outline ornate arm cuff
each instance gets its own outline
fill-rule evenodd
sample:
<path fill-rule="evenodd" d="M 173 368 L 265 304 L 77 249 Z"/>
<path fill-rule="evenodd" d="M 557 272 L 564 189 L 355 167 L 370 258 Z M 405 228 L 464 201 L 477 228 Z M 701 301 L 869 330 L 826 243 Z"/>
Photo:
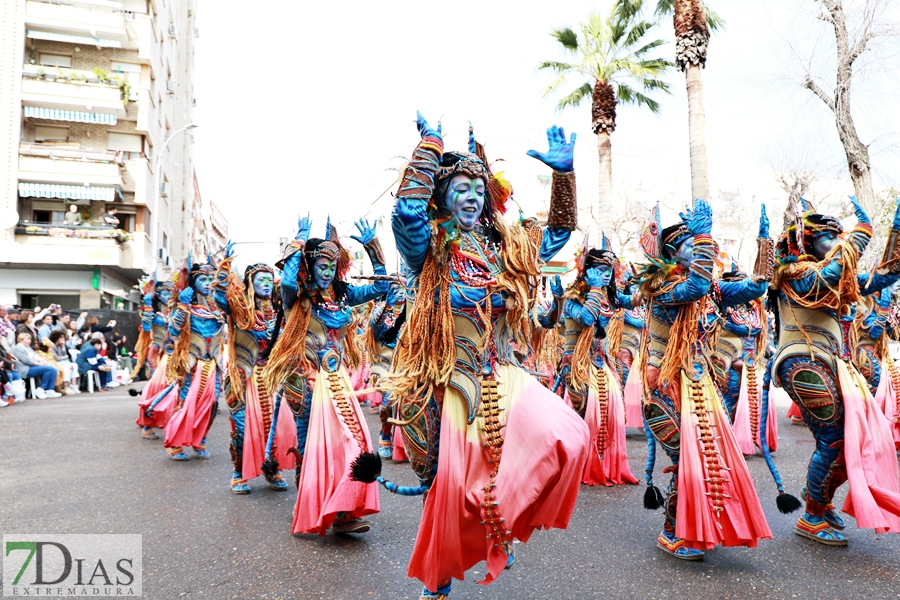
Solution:
<path fill-rule="evenodd" d="M 775 246 L 774 241 L 769 238 L 757 238 L 758 250 L 753 275 L 767 281 L 772 281 L 774 275 L 775 253 L 774 255 Z"/>
<path fill-rule="evenodd" d="M 881 267 L 886 268 L 889 273 L 900 273 L 900 230 L 896 229 L 892 229 L 889 234 L 887 239 L 883 256 L 881 262 Z"/>
<path fill-rule="evenodd" d="M 699 234 L 694 236 L 693 260 L 690 268 L 691 272 L 695 273 L 707 281 L 712 281 L 713 277 L 714 255 L 715 257 L 716 246 L 710 234 Z"/>
<path fill-rule="evenodd" d="M 376 236 L 368 243 L 364 247 L 373 265 L 385 266 L 385 260 L 380 242 Z"/>
<path fill-rule="evenodd" d="M 553 228 L 568 231 L 574 231 L 577 226 L 577 210 L 575 173 L 554 171 L 552 178 L 552 185 L 551 196 L 547 226 Z"/>
<path fill-rule="evenodd" d="M 434 175 L 439 167 L 443 149 L 443 141 L 439 138 L 427 136 L 419 142 L 405 171 L 396 197 L 411 200 L 417 200 L 430 201 L 434 186 Z"/>

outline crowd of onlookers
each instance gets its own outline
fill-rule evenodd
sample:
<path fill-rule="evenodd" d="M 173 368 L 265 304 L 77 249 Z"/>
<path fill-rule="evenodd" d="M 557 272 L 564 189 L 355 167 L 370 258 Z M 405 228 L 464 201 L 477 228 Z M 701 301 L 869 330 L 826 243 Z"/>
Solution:
<path fill-rule="evenodd" d="M 76 318 L 61 309 L 59 305 L 53 304 L 46 308 L 20 309 L 16 306 L 0 306 L 0 385 L 2 392 L 0 407 L 23 400 L 27 390 L 24 382 L 30 379 L 34 380 L 33 397 L 41 399 L 77 394 L 84 388 L 88 377 L 95 377 L 90 373 L 95 371 L 102 390 L 107 391 L 121 385 L 112 378 L 115 370 L 133 370 L 133 358 L 126 347 L 127 338 L 113 333 L 117 321 L 111 320 L 102 326 L 97 318 L 84 311 Z"/>

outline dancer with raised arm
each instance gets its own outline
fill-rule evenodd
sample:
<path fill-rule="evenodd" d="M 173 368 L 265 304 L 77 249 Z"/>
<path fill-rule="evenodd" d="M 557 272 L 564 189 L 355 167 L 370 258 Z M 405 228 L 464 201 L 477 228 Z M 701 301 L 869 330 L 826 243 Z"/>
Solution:
<path fill-rule="evenodd" d="M 271 396 L 281 390 L 295 417 L 297 436 L 296 458 L 298 495 L 294 510 L 292 533 L 314 533 L 324 536 L 329 528 L 335 533 L 363 533 L 369 531 L 371 523 L 362 517 L 379 512 L 378 487 L 351 480 L 350 467 L 359 457 L 373 452 L 367 424 L 353 389 L 346 366 L 345 353 L 355 350 L 355 344 L 346 339 L 348 327 L 352 326 L 353 307 L 377 298 L 387 292 L 388 284 L 383 279 L 361 287 L 346 283 L 345 278 L 350 265 L 350 256 L 340 243 L 336 229 L 328 223 L 325 238 L 310 238 L 312 221 L 307 217 L 299 220 L 297 235 L 279 265 L 283 271 L 281 286 L 285 322 L 270 355 L 263 376 Z M 376 275 L 385 275 L 384 259 L 374 224 L 361 220 L 355 224 L 359 234 L 351 237 L 365 248 Z"/>
<path fill-rule="evenodd" d="M 842 511 L 855 517 L 859 528 L 873 528 L 877 533 L 900 531 L 900 483 L 897 459 L 889 424 L 871 396 L 868 384 L 853 364 L 855 350 L 851 332 L 860 297 L 875 294 L 897 281 L 900 223 L 900 209 L 896 212 L 884 262 L 889 273 L 858 273 L 858 261 L 873 235 L 868 215 L 855 197 L 851 199 L 858 222 L 848 236 L 842 238 L 843 228 L 838 219 L 818 213 L 803 199 L 792 195 L 785 217 L 784 230 L 777 247 L 777 267 L 773 284 L 778 348 L 766 372 L 765 398 L 770 377 L 791 396 L 816 441 L 803 491 L 805 511 L 796 524 L 795 534 L 826 545 L 843 546 L 848 544 L 844 523 L 832 503 L 836 490 L 849 479 L 849 492 Z"/>
<path fill-rule="evenodd" d="M 760 539 L 772 538 L 745 461 L 735 440 L 712 376 L 710 360 L 712 339 L 718 325 L 720 309 L 758 298 L 766 288 L 766 281 L 716 282 L 713 275 L 716 248 L 711 235 L 713 212 L 705 200 L 695 200 L 694 209 L 682 213 L 682 221 L 659 232 L 659 223 L 651 223 L 654 240 L 641 240 L 651 262 L 644 270 L 641 291 L 648 303 L 648 324 L 645 337 L 646 357 L 644 418 L 653 437 L 660 443 L 672 461 L 673 475 L 664 505 L 665 515 L 664 527 L 657 540 L 658 547 L 675 558 L 700 561 L 706 552 L 718 545 L 755 547 Z M 656 507 L 645 498 L 645 507 Z M 768 223 L 763 212 L 761 227 Z M 648 464 L 648 482 L 652 467 Z"/>
<path fill-rule="evenodd" d="M 272 490 L 287 491 L 287 484 L 280 473 L 282 468 L 295 468 L 295 458 L 288 450 L 296 444 L 296 429 L 292 415 L 265 386 L 261 374 L 267 362 L 267 350 L 269 341 L 279 317 L 275 296 L 275 276 L 273 267 L 260 262 L 247 267 L 242 278 L 231 270 L 234 245 L 229 243 L 217 273 L 215 296 L 217 304 L 227 317 L 229 361 L 224 390 L 224 395 L 230 412 L 231 434 L 230 448 L 233 467 L 230 489 L 236 494 L 249 494 L 251 490 L 248 481 L 262 474 Z"/>
<path fill-rule="evenodd" d="M 568 142 L 563 131 L 555 126 L 548 131 L 549 151 L 528 153 L 553 169 L 553 186 L 547 226 L 543 231 L 533 222 L 510 226 L 503 218 L 510 185 L 492 174 L 482 149 L 470 131 L 469 152 L 444 151 L 440 128 L 434 130 L 419 114 L 417 124 L 421 139 L 404 173 L 391 220 L 398 250 L 414 277 L 409 285 L 411 308 L 395 353 L 394 370 L 384 385 L 396 399 L 406 450 L 421 485 L 411 490 L 386 483 L 389 490 L 410 494 L 428 492 L 407 574 L 424 583 L 421 599 L 447 598 L 452 578 L 463 579 L 468 568 L 487 560 L 486 576 L 480 583 L 489 583 L 514 562 L 513 540 L 527 541 L 535 529 L 567 526 L 573 510 L 590 441 L 585 421 L 520 366 L 511 345 L 526 348 L 539 276 L 539 264 L 558 253 L 576 226 L 575 179 L 573 168 L 574 134 Z"/>
<path fill-rule="evenodd" d="M 143 439 L 154 440 L 160 439 L 153 427 L 161 428 L 165 427 L 175 408 L 175 396 L 167 398 L 164 405 L 157 404 L 150 417 L 145 413 L 157 396 L 168 384 L 167 376 L 168 354 L 172 349 L 168 334 L 170 315 L 170 304 L 173 298 L 174 285 L 172 282 L 156 281 L 155 276 L 143 286 L 144 295 L 141 313 L 141 328 L 135 348 L 137 356 L 131 378 L 135 377 L 142 369 L 147 369 L 151 374 L 150 380 L 140 392 L 139 413 L 136 423 L 142 427 Z"/>
<path fill-rule="evenodd" d="M 206 436 L 216 415 L 222 380 L 224 331 L 225 319 L 212 297 L 212 286 L 215 279 L 216 268 L 211 262 L 191 264 L 189 257 L 187 271 L 178 278 L 188 285 L 178 293 L 177 304 L 172 313 L 169 326 L 169 335 L 175 345 L 169 360 L 169 378 L 180 391 L 175 411 L 165 428 L 165 445 L 172 460 L 184 461 L 190 458 L 183 450 L 184 446 L 193 447 L 198 459 L 207 459 L 211 456 L 206 448 Z"/>

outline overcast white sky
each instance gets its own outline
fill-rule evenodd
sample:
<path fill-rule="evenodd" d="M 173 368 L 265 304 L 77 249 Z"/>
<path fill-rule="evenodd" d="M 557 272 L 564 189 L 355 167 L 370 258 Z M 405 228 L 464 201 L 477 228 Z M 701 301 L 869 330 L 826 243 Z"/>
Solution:
<path fill-rule="evenodd" d="M 273 245 L 239 245 L 240 263 L 275 260 L 277 238 L 293 235 L 297 214 L 313 213 L 315 235 L 321 235 L 327 213 L 337 222 L 359 218 L 392 180 L 398 156 L 408 156 L 418 139 L 413 120 L 417 108 L 434 124 L 442 115 L 445 131 L 463 133 L 470 119 L 490 152 L 490 140 L 518 140 L 537 148 L 545 147 L 544 129 L 554 122 L 579 133 L 578 146 L 587 149 L 597 146 L 590 130 L 589 105 L 558 115 L 554 99 L 541 97 L 550 76 L 536 71 L 537 62 L 562 58 L 557 43 L 548 35 L 553 26 L 576 25 L 591 10 L 607 10 L 611 1 L 556 0 L 552 2 L 474 1 L 427 2 L 404 0 L 327 2 L 200 0 L 198 16 L 201 34 L 196 55 L 197 138 L 195 160 L 202 196 L 216 202 L 227 215 L 233 240 L 272 241 Z M 742 164 L 783 168 L 796 161 L 814 162 L 824 174 L 846 177 L 843 154 L 830 112 L 799 85 L 810 56 L 824 86 L 832 82 L 833 34 L 816 17 L 814 0 L 709 0 L 727 22 L 726 30 L 713 35 L 704 76 L 708 152 L 712 177 L 717 164 Z M 900 185 L 900 45 L 894 39 L 858 63 L 853 108 L 861 140 L 871 144 L 877 185 Z M 688 165 L 687 115 L 683 73 L 669 74 L 674 94 L 660 98 L 661 114 L 620 106 L 612 149 L 657 150 Z M 888 0 L 883 19 L 900 25 L 900 0 Z M 657 35 L 671 41 L 671 22 L 665 22 Z M 576 165 L 576 170 L 597 169 L 593 161 Z M 670 42 L 661 52 L 671 59 L 675 48 Z M 854 7 L 864 0 L 847 0 Z"/>

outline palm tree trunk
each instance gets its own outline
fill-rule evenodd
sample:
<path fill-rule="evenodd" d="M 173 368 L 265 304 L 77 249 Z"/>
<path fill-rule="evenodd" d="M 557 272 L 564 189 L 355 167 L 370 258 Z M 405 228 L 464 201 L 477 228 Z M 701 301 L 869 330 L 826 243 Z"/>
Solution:
<path fill-rule="evenodd" d="M 703 100 L 702 74 L 699 66 L 691 65 L 685 70 L 689 113 L 689 136 L 691 180 L 691 192 L 694 199 L 700 198 L 709 201 L 710 195 L 708 176 L 707 156 L 705 138 L 705 112 Z"/>
<path fill-rule="evenodd" d="M 616 110 L 617 102 L 614 89 L 608 82 L 597 80 L 592 91 L 592 130 L 598 136 L 599 174 L 598 204 L 592 208 L 591 223 L 588 229 L 590 233 L 592 242 L 598 244 L 601 238 L 600 234 L 613 220 L 612 168 L 611 145 L 611 134 L 615 129 Z"/>
<path fill-rule="evenodd" d="M 703 104 L 703 96 L 701 68 L 705 65 L 709 35 L 708 29 L 701 0 L 675 0 L 673 6 L 676 41 L 676 64 L 681 70 L 685 71 L 689 111 L 689 137 L 692 197 L 710 200 L 705 139 L 705 110 Z"/>
<path fill-rule="evenodd" d="M 598 134 L 599 176 L 599 189 L 598 202 L 592 215 L 593 219 L 589 229 L 591 236 L 591 243 L 595 245 L 599 244 L 602 230 L 612 221 L 613 215 L 612 157 L 611 152 L 611 138 L 610 133 L 601 130 Z"/>

